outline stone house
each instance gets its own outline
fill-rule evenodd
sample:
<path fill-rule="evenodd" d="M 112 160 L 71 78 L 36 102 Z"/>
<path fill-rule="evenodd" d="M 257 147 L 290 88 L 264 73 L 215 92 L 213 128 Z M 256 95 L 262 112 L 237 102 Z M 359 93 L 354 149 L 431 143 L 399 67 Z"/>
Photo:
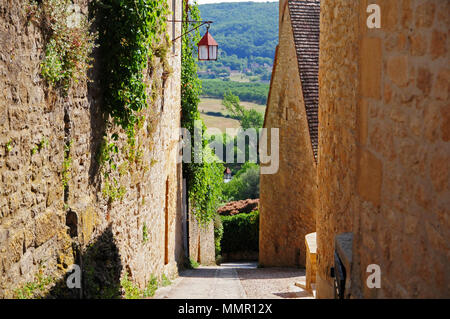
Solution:
<path fill-rule="evenodd" d="M 260 237 L 259 262 L 265 266 L 305 266 L 305 256 L 306 248 L 304 242 L 305 235 L 315 231 L 317 203 L 317 183 L 316 168 L 317 164 L 318 126 L 318 76 L 320 4 L 318 0 L 312 1 L 280 1 L 279 42 L 276 51 L 264 124 L 265 128 L 279 128 L 280 143 L 279 148 L 279 170 L 274 174 L 262 174 L 260 178 Z"/>
<path fill-rule="evenodd" d="M 293 165 L 309 162 L 309 170 L 316 171 L 315 183 L 299 174 L 308 171 L 306 164 L 304 170 L 290 173 L 309 187 L 316 186 L 316 194 L 308 205 L 297 189 L 280 184 L 281 192 L 299 207 L 310 205 L 315 217 L 315 230 L 317 234 L 317 265 L 316 286 L 318 299 L 335 297 L 334 277 L 339 266 L 345 267 L 345 277 L 340 291 L 346 298 L 446 298 L 450 296 L 449 256 L 450 162 L 450 147 L 449 60 L 448 39 L 450 2 L 437 0 L 372 1 L 320 0 L 320 28 L 318 130 L 317 163 L 311 161 L 312 153 L 305 143 L 290 143 L 292 139 L 305 136 L 306 119 L 292 131 L 288 138 L 283 138 L 284 122 L 280 122 L 280 171 L 283 164 L 283 157 Z M 280 36 L 265 126 L 274 126 L 271 118 L 282 117 L 287 103 L 272 94 L 286 88 L 286 97 L 291 95 L 290 89 L 301 75 L 297 68 L 301 51 L 281 57 L 279 53 L 286 46 L 295 47 L 295 38 L 291 36 L 286 41 L 282 32 L 287 26 L 282 17 L 291 16 L 289 25 L 294 25 L 293 4 L 306 6 L 319 1 L 289 1 L 280 1 Z M 292 251 L 293 241 L 285 241 L 284 246 L 275 241 L 291 236 L 288 227 L 270 227 L 270 214 L 284 214 L 286 223 L 301 219 L 301 209 L 284 210 L 284 199 L 279 199 L 279 205 L 268 200 L 268 182 L 281 177 L 274 176 L 261 176 L 261 189 L 266 189 L 261 198 L 261 234 L 270 229 L 271 238 L 261 244 L 261 249 L 267 250 L 260 257 L 271 256 L 270 245 L 277 243 L 279 251 Z M 378 4 L 381 10 L 381 28 L 369 28 L 366 22 L 369 15 L 367 8 L 369 4 Z M 367 281 L 373 270 L 373 264 L 381 269 L 379 289 L 368 286 Z M 304 107 L 299 110 L 299 117 L 304 119 Z M 277 75 L 277 69 L 289 70 Z M 299 97 L 302 91 L 296 84 Z M 300 97 L 295 105 L 301 105 Z"/>
<path fill-rule="evenodd" d="M 168 54 L 167 61 L 173 71 L 167 79 L 163 74 L 162 62 L 156 59 L 155 78 L 160 93 L 144 113 L 147 119 L 136 137 L 143 150 L 141 162 L 132 165 L 120 176 L 119 181 L 126 191 L 123 199 L 110 202 L 103 197 L 102 190 L 105 182 L 100 172 L 97 156 L 106 129 L 101 106 L 101 93 L 98 89 L 98 53 L 94 52 L 95 62 L 92 71 L 92 83 L 80 83 L 69 90 L 68 96 L 64 96 L 47 87 L 40 75 L 40 65 L 43 54 L 44 38 L 37 24 L 27 23 L 26 0 L 0 2 L 0 276 L 0 297 L 14 297 L 14 290 L 34 281 L 39 273 L 56 281 L 60 280 L 74 263 L 90 268 L 95 278 L 104 278 L 106 272 L 110 287 L 120 286 L 119 281 L 125 273 L 139 288 L 144 288 L 153 275 L 174 277 L 183 263 L 189 244 L 195 259 L 199 260 L 200 234 L 194 221 L 189 225 L 192 242 L 187 242 L 186 215 L 183 204 L 183 184 L 181 163 L 177 164 L 180 118 L 181 41 L 176 41 Z M 65 192 L 61 176 L 65 153 L 65 142 L 69 140 L 73 141 L 70 147 L 70 176 Z M 168 2 L 172 20 L 181 20 L 183 7 L 174 0 Z M 181 34 L 181 24 L 168 22 L 168 34 L 173 39 Z M 74 1 L 81 9 L 82 14 L 88 14 L 88 1 Z M 126 146 L 126 139 L 121 131 L 120 147 Z M 47 141 L 46 146 L 31 152 L 42 141 Z M 209 261 L 211 253 L 203 249 L 202 254 L 208 253 L 203 259 Z M 212 241 L 212 258 L 214 261 L 214 242 Z M 91 297 L 86 291 L 84 297 Z M 102 282 L 94 282 L 101 287 Z"/>

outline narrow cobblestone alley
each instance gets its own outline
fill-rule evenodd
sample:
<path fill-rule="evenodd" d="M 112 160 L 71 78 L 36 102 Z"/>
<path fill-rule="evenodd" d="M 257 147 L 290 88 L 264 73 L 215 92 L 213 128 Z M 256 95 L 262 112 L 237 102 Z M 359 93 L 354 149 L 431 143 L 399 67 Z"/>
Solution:
<path fill-rule="evenodd" d="M 196 269 L 185 270 L 181 272 L 179 277 L 174 280 L 170 286 L 159 288 L 154 297 L 156 299 L 166 298 L 175 299 L 238 299 L 249 298 L 247 299 L 266 298 L 274 299 L 287 298 L 295 299 L 304 298 L 313 298 L 308 292 L 296 286 L 294 283 L 304 281 L 305 272 L 303 269 L 289 268 L 257 268 L 257 264 L 252 262 L 244 262 L 240 263 L 224 263 L 219 266 L 201 266 Z"/>

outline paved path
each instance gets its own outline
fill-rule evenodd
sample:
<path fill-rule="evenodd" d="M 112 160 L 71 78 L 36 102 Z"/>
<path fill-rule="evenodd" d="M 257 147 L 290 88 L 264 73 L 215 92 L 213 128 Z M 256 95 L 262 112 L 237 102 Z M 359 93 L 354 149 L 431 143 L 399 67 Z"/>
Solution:
<path fill-rule="evenodd" d="M 165 287 L 158 289 L 154 297 L 155 298 L 186 299 L 216 299 L 273 298 L 311 298 L 312 296 L 301 288 L 295 286 L 295 282 L 304 280 L 304 269 L 280 268 L 257 268 L 255 263 L 225 263 L 218 266 L 201 266 L 197 269 L 185 270 L 181 272 L 179 277 L 174 280 L 170 286 Z"/>

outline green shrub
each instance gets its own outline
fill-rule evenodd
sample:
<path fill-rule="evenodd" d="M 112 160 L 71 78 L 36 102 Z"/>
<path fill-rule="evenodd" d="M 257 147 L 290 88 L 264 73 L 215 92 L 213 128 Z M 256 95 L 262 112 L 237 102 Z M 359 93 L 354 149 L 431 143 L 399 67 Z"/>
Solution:
<path fill-rule="evenodd" d="M 198 268 L 200 264 L 196 261 L 194 259 L 190 258 L 189 260 L 190 264 L 190 267 L 193 269 Z"/>
<path fill-rule="evenodd" d="M 171 281 L 165 274 L 163 274 L 161 280 L 161 287 L 165 287 L 171 285 L 172 282 Z"/>
<path fill-rule="evenodd" d="M 127 299 L 138 299 L 140 298 L 142 294 L 138 286 L 133 283 L 128 277 L 128 273 L 125 273 L 125 274 L 121 280 L 121 285 L 123 289 L 124 293 L 124 298 Z"/>
<path fill-rule="evenodd" d="M 152 297 L 153 297 L 155 293 L 158 288 L 158 282 L 157 278 L 153 275 L 152 274 L 151 278 L 147 284 L 142 294 L 143 298 Z"/>
<path fill-rule="evenodd" d="M 50 277 L 46 277 L 42 275 L 41 269 L 32 282 L 28 282 L 14 291 L 14 298 L 19 299 L 32 299 L 41 298 L 43 293 L 48 289 L 50 284 L 53 283 L 54 279 Z"/>
<path fill-rule="evenodd" d="M 199 267 L 199 263 L 193 259 L 191 258 L 186 258 L 184 261 L 184 267 L 187 269 L 194 269 L 198 267 Z"/>
<path fill-rule="evenodd" d="M 153 297 L 155 293 L 158 288 L 158 281 L 156 277 L 152 275 L 145 288 L 142 290 L 128 278 L 128 273 L 125 273 L 121 280 L 121 285 L 124 292 L 124 299 L 139 299 L 144 298 Z"/>
<path fill-rule="evenodd" d="M 217 255 L 215 259 L 216 265 L 220 265 L 222 263 L 223 259 L 224 258 L 220 255 Z"/>
<path fill-rule="evenodd" d="M 255 211 L 248 214 L 244 213 L 231 216 L 221 216 L 223 227 L 223 237 L 221 243 L 221 251 L 227 253 L 241 251 L 258 251 L 259 237 L 259 211 Z"/>

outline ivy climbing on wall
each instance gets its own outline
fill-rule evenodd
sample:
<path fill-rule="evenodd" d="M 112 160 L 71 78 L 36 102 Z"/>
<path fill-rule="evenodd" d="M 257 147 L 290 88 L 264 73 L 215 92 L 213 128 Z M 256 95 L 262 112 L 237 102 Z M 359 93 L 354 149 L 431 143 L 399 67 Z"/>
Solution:
<path fill-rule="evenodd" d="M 103 144 L 100 151 L 99 160 L 102 169 L 104 180 L 103 194 L 111 201 L 122 198 L 125 193 L 125 187 L 121 186 L 118 178 L 126 172 L 129 165 L 141 162 L 143 153 L 142 146 L 136 143 L 137 132 L 144 127 L 144 122 L 148 121 L 147 130 L 151 134 L 150 123 L 152 119 L 146 119 L 143 110 L 147 109 L 149 104 L 156 101 L 161 92 L 161 80 L 155 75 L 155 58 L 159 58 L 163 68 L 163 77 L 167 78 L 171 74 L 171 69 L 167 61 L 167 53 L 171 43 L 166 31 L 167 19 L 169 12 L 166 0 L 105 0 L 97 2 L 96 9 L 98 13 L 100 50 L 102 58 L 101 77 L 103 92 L 103 107 L 109 118 L 108 126 L 109 132 L 105 135 Z M 126 133 L 126 147 L 119 148 L 120 128 Z M 120 163 L 120 154 L 129 161 Z M 149 86 L 152 94 L 147 94 Z M 113 174 L 116 170 L 119 174 Z"/>
<path fill-rule="evenodd" d="M 194 216 L 201 225 L 205 225 L 214 219 L 218 205 L 221 199 L 222 189 L 222 183 L 224 166 L 218 160 L 212 152 L 209 146 L 207 137 L 203 134 L 202 147 L 202 163 L 183 163 L 183 174 L 187 181 L 188 194 Z M 191 145 L 194 146 L 194 135 L 195 123 L 201 121 L 198 106 L 200 101 L 201 87 L 201 83 L 197 74 L 197 65 L 195 59 L 197 52 L 197 44 L 200 39 L 200 33 L 198 28 L 196 31 L 187 34 L 182 37 L 182 61 L 181 84 L 182 122 L 182 127 L 187 129 L 191 134 Z M 200 13 L 197 5 L 195 2 L 189 6 L 189 12 L 183 12 L 183 20 L 197 21 L 201 20 Z M 198 25 L 183 23 L 183 34 Z M 191 160 L 195 158 L 194 151 L 195 147 L 192 147 Z M 206 127 L 202 122 L 201 130 L 205 133 Z"/>

